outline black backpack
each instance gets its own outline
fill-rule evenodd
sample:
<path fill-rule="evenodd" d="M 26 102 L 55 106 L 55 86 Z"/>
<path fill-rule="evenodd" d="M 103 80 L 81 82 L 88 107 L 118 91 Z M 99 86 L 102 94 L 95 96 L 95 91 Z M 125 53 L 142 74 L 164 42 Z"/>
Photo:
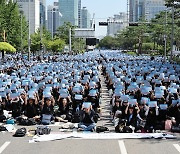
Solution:
<path fill-rule="evenodd" d="M 6 131 L 7 130 L 6 127 L 2 126 L 0 126 L 0 133 L 2 131 Z"/>
<path fill-rule="evenodd" d="M 16 137 L 21 137 L 25 136 L 27 131 L 26 128 L 20 128 L 19 130 L 18 128 L 13 136 Z"/>
<path fill-rule="evenodd" d="M 102 126 L 97 126 L 96 129 L 97 134 L 98 133 L 108 131 L 110 130 L 106 127 Z"/>

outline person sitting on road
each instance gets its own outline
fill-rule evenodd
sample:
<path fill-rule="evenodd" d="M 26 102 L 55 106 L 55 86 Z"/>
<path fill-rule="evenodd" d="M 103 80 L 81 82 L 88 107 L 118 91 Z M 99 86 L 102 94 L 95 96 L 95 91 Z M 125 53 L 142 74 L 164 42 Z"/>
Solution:
<path fill-rule="evenodd" d="M 133 105 L 128 103 L 127 107 L 125 111 L 126 118 L 124 118 L 128 121 L 127 122 L 126 126 L 131 126 L 135 128 L 136 131 L 137 127 L 137 115 L 139 112 L 139 108 L 137 106 L 133 106 Z"/>
<path fill-rule="evenodd" d="M 69 104 L 67 99 L 65 98 L 63 98 L 62 102 L 60 102 L 58 111 L 56 115 L 56 119 L 59 121 L 66 122 L 70 121 L 68 122 L 72 121 L 72 112 L 70 110 L 70 104 Z"/>
<path fill-rule="evenodd" d="M 32 118 L 36 120 L 39 120 L 40 118 L 40 114 L 41 110 L 37 100 L 37 98 L 33 97 L 35 98 L 30 98 L 26 101 L 24 103 L 24 115 L 28 118 Z"/>
<path fill-rule="evenodd" d="M 53 122 L 54 118 L 53 115 L 54 117 L 54 101 L 53 97 L 49 97 L 45 99 L 45 103 L 42 104 L 42 108 L 41 119 L 41 123 L 45 125 L 47 125 Z"/>
<path fill-rule="evenodd" d="M 94 116 L 95 118 L 95 113 L 93 109 L 92 110 L 92 106 L 91 103 L 83 103 L 82 110 L 80 112 L 80 123 L 78 125 L 79 128 L 77 129 L 80 131 L 94 131 L 95 129 L 95 125 L 96 127 Z"/>

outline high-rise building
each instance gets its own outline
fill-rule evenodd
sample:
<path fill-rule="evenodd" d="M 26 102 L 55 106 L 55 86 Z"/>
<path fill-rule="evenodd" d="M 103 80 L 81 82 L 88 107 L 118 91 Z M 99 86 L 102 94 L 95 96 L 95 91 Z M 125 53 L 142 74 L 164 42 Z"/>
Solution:
<path fill-rule="evenodd" d="M 145 12 L 145 18 L 148 22 L 149 21 L 153 18 L 155 17 L 155 15 L 162 11 L 164 11 L 166 8 L 165 4 L 165 0 L 146 0 L 144 4 Z"/>
<path fill-rule="evenodd" d="M 145 13 L 144 8 L 144 2 L 147 0 L 130 0 L 129 7 L 129 21 L 132 22 L 136 22 L 140 19 L 143 18 Z"/>
<path fill-rule="evenodd" d="M 48 6 L 47 11 L 47 27 L 48 29 L 51 33 L 52 34 L 54 35 L 57 29 L 60 25 L 60 15 L 61 15 L 59 11 L 59 4 L 58 2 L 54 2 L 54 5 L 52 5 Z"/>
<path fill-rule="evenodd" d="M 40 0 L 40 25 L 43 24 L 41 25 L 46 26 L 46 0 Z"/>
<path fill-rule="evenodd" d="M 129 21 L 132 22 L 137 22 L 142 19 L 149 21 L 153 18 L 154 18 L 156 14 L 157 14 L 161 11 L 165 10 L 166 8 L 165 4 L 165 0 L 130 0 L 129 7 Z"/>
<path fill-rule="evenodd" d="M 82 15 L 81 12 L 81 0 L 79 0 L 78 3 L 78 27 L 81 28 L 82 27 L 81 23 L 82 25 L 81 20 Z"/>
<path fill-rule="evenodd" d="M 83 7 L 81 11 L 81 26 L 82 24 L 81 28 L 90 28 L 91 26 L 91 22 L 90 18 L 91 18 L 90 14 L 86 7 Z"/>
<path fill-rule="evenodd" d="M 114 15 L 114 17 L 109 17 L 107 20 L 108 24 L 107 29 L 107 35 L 110 36 L 115 36 L 118 32 L 119 31 L 123 30 L 127 25 L 127 14 L 123 12 L 119 12 L 121 13 Z"/>
<path fill-rule="evenodd" d="M 79 6 L 78 4 L 79 0 L 59 0 L 59 11 L 61 12 L 62 16 L 60 19 L 60 25 L 62 25 L 66 22 L 70 22 L 73 26 L 74 25 L 78 26 L 78 6 Z"/>
<path fill-rule="evenodd" d="M 27 22 L 30 22 L 30 34 L 32 34 L 37 31 L 37 30 L 40 26 L 40 0 L 15 0 L 13 1 L 17 2 L 18 5 L 20 10 L 26 18 Z"/>

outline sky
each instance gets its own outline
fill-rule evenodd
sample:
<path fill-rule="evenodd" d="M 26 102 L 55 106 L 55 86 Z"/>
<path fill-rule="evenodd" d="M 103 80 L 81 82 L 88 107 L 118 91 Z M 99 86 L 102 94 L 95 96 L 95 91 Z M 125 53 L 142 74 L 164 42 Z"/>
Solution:
<path fill-rule="evenodd" d="M 107 21 L 108 16 L 109 17 L 111 17 L 115 14 L 118 14 L 120 12 L 126 12 L 127 10 L 127 0 L 81 0 L 82 2 L 82 7 L 87 7 L 92 17 L 94 12 L 95 13 L 96 29 L 96 36 L 101 38 L 101 37 L 106 35 L 107 31 L 107 28 L 105 27 L 99 26 L 99 21 Z M 53 4 L 53 1 L 58 1 L 56 0 L 46 0 L 47 6 Z"/>

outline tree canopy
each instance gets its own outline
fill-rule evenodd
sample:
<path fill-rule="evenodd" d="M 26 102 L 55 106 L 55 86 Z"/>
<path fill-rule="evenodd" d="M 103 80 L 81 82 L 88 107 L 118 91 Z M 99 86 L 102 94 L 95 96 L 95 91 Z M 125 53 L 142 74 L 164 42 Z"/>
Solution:
<path fill-rule="evenodd" d="M 21 33 L 22 35 L 22 45 L 23 47 L 27 46 L 27 27 L 27 23 L 23 14 L 22 16 L 18 8 L 17 4 L 10 0 L 0 0 L 0 41 L 4 41 L 4 37 L 3 33 L 5 32 L 5 41 L 13 45 L 15 48 L 20 50 L 21 48 Z M 22 32 L 21 29 L 21 25 L 22 27 Z"/>
<path fill-rule="evenodd" d="M 16 50 L 13 46 L 6 42 L 0 42 L 0 51 L 13 52 L 11 53 L 16 52 Z"/>

